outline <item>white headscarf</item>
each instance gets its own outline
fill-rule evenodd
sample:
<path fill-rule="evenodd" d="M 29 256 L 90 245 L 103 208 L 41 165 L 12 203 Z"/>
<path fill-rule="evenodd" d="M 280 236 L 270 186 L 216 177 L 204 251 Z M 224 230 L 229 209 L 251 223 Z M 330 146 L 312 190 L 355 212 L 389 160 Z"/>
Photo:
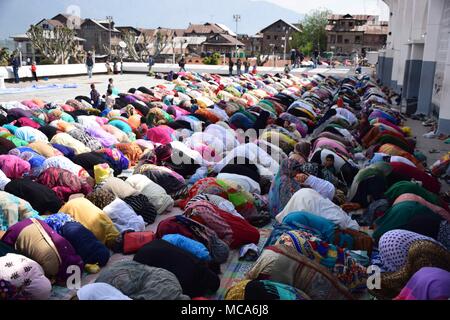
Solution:
<path fill-rule="evenodd" d="M 84 286 L 78 290 L 77 295 L 79 300 L 133 300 L 125 295 L 120 291 L 114 287 L 108 284 L 104 283 L 93 283 Z"/>

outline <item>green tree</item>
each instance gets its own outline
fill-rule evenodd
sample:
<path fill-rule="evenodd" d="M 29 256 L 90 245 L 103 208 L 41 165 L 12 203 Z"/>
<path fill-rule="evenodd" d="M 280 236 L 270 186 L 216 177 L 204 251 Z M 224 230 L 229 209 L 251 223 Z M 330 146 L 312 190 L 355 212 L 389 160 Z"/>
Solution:
<path fill-rule="evenodd" d="M 210 56 L 203 59 L 203 63 L 207 65 L 219 65 L 221 60 L 221 56 L 217 51 Z"/>
<path fill-rule="evenodd" d="M 302 32 L 294 34 L 291 44 L 291 48 L 297 48 L 302 51 L 306 55 L 310 55 L 316 49 L 320 51 L 326 50 L 327 44 L 327 40 L 326 27 L 328 23 L 328 17 L 331 13 L 331 11 L 327 9 L 318 9 L 312 11 L 306 15 L 302 23 Z"/>
<path fill-rule="evenodd" d="M 10 62 L 11 56 L 11 54 L 7 48 L 0 48 L 0 66 L 8 66 Z"/>

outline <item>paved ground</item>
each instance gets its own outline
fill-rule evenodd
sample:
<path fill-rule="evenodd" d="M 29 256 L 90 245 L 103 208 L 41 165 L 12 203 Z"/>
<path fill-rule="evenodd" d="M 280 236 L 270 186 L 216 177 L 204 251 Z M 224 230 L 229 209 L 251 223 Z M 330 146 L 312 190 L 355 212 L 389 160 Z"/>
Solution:
<path fill-rule="evenodd" d="M 78 88 L 60 89 L 41 89 L 30 92 L 0 94 L 0 102 L 13 101 L 20 101 L 32 98 L 38 98 L 47 101 L 63 102 L 78 95 L 84 95 L 89 96 L 90 90 L 90 86 L 93 82 L 101 95 L 105 94 L 107 89 L 109 78 L 113 78 L 115 87 L 119 89 L 119 91 L 124 92 L 128 91 L 130 88 L 142 86 L 151 87 L 165 82 L 166 81 L 151 78 L 143 74 L 124 74 L 122 75 L 94 75 L 92 79 L 90 79 L 86 76 L 67 77 L 51 79 L 47 81 L 41 80 L 37 83 L 28 81 L 17 84 L 11 83 L 6 83 L 6 88 L 25 88 L 30 87 L 34 84 L 41 85 L 46 85 L 55 84 L 59 85 L 70 84 L 76 84 Z"/>
<path fill-rule="evenodd" d="M 423 137 L 424 134 L 431 131 L 430 127 L 423 126 L 421 121 L 409 119 L 406 123 L 407 126 L 411 127 L 413 134 L 417 139 L 417 149 L 422 151 L 427 158 L 427 162 L 428 166 L 432 165 L 444 155 L 450 151 L 450 145 L 445 143 L 437 138 L 431 139 Z M 450 191 L 450 185 L 445 182 L 446 181 L 441 180 L 442 186 L 442 191 L 446 192 Z M 430 153 L 432 150 L 437 152 Z"/>

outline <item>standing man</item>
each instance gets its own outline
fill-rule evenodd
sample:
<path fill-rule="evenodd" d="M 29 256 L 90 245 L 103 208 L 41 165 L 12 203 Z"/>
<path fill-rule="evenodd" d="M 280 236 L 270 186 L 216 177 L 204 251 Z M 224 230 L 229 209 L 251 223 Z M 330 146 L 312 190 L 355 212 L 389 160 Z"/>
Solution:
<path fill-rule="evenodd" d="M 148 72 L 149 76 L 150 76 L 152 72 L 152 68 L 154 64 L 154 60 L 152 56 L 150 54 L 148 61 Z"/>
<path fill-rule="evenodd" d="M 233 71 L 234 63 L 231 57 L 230 57 L 228 65 L 229 65 L 229 76 L 232 76 L 233 75 Z"/>
<path fill-rule="evenodd" d="M 250 69 L 250 63 L 248 59 L 248 57 L 246 57 L 246 59 L 243 64 L 244 66 L 244 70 L 245 74 L 248 74 Z"/>
<path fill-rule="evenodd" d="M 291 51 L 291 66 L 292 64 L 293 68 L 296 68 L 297 62 L 297 56 L 296 51 L 297 50 L 293 49 Z"/>
<path fill-rule="evenodd" d="M 20 61 L 17 55 L 14 55 L 14 56 L 11 62 L 13 69 L 14 76 L 15 80 L 15 83 L 19 83 L 20 81 L 19 74 L 18 74 L 20 66 Z"/>
<path fill-rule="evenodd" d="M 88 54 L 86 60 L 86 65 L 89 78 L 90 80 L 92 77 L 93 70 L 94 64 L 94 59 L 91 52 L 88 52 Z"/>
<path fill-rule="evenodd" d="M 241 59 L 238 59 L 236 63 L 237 73 L 237 75 L 241 75 L 242 71 L 241 70 L 242 64 Z"/>
<path fill-rule="evenodd" d="M 186 72 L 185 65 L 186 65 L 185 58 L 183 55 L 181 59 L 179 62 L 180 71 L 178 72 Z"/>
<path fill-rule="evenodd" d="M 299 51 L 299 67 L 301 67 L 305 57 L 303 53 L 304 52 Z"/>
<path fill-rule="evenodd" d="M 315 67 L 316 69 L 319 63 L 319 51 L 316 49 L 313 54 Z"/>

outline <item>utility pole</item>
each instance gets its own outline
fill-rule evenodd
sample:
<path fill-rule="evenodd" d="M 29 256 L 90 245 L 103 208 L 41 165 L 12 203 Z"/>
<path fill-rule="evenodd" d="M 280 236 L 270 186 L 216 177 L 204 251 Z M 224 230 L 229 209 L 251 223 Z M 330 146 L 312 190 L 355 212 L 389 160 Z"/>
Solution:
<path fill-rule="evenodd" d="M 235 14 L 234 13 L 233 18 L 236 23 L 236 41 L 238 41 L 238 24 L 241 20 L 241 15 L 239 14 Z M 236 57 L 237 59 L 238 47 L 237 42 L 236 44 Z"/>
<path fill-rule="evenodd" d="M 287 40 L 289 31 L 287 29 L 286 32 L 284 39 L 285 40 L 284 47 L 284 51 L 283 60 L 286 60 L 286 56 L 287 44 Z"/>
<path fill-rule="evenodd" d="M 110 56 L 112 52 L 111 39 L 112 35 L 111 34 L 111 27 L 113 19 L 113 17 L 111 16 L 107 16 L 107 19 L 109 23 L 109 52 Z"/>

